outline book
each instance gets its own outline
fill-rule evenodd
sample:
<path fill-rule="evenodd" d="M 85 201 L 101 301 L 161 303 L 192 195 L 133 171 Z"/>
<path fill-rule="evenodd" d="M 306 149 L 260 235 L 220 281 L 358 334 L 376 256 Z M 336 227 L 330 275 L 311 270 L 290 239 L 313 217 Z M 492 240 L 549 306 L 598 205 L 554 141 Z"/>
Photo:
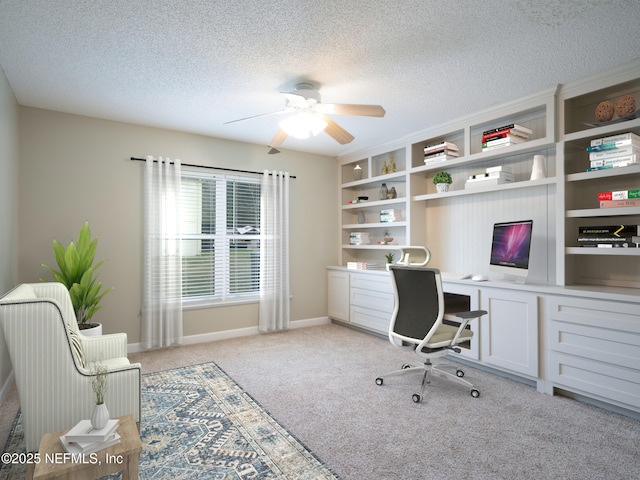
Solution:
<path fill-rule="evenodd" d="M 518 145 L 519 143 L 508 142 L 506 143 L 498 144 L 484 147 L 482 148 L 482 152 L 489 151 L 502 148 L 507 147 L 514 145 Z"/>
<path fill-rule="evenodd" d="M 611 235 L 615 236 L 622 235 L 640 235 L 640 225 L 626 225 L 623 224 L 619 225 L 590 226 L 578 226 L 579 235 Z"/>
<path fill-rule="evenodd" d="M 634 235 L 617 236 L 613 235 L 582 235 L 577 238 L 578 244 L 603 243 L 619 244 L 626 243 L 640 243 L 640 236 Z"/>
<path fill-rule="evenodd" d="M 457 156 L 445 155 L 436 155 L 438 156 L 425 157 L 424 161 L 425 165 L 438 164 L 436 163 L 444 162 L 448 160 L 453 160 L 458 158 Z"/>
<path fill-rule="evenodd" d="M 590 160 L 590 166 L 591 168 L 612 166 L 610 167 L 619 166 L 625 166 L 630 164 L 637 163 L 640 159 L 640 155 L 635 154 L 622 157 L 616 157 L 594 160 Z"/>
<path fill-rule="evenodd" d="M 627 200 L 608 200 L 600 201 L 600 208 L 618 208 L 629 207 L 640 206 L 640 199 L 631 199 Z"/>
<path fill-rule="evenodd" d="M 115 431 L 110 437 L 103 441 L 91 442 L 70 442 L 65 435 L 61 436 L 60 439 L 61 444 L 65 451 L 72 454 L 86 454 L 93 453 L 121 442 L 121 436 Z"/>
<path fill-rule="evenodd" d="M 524 139 L 528 139 L 531 135 L 517 130 L 509 129 L 500 131 L 486 134 L 482 134 L 482 142 L 490 141 L 493 140 L 503 138 L 507 136 L 516 137 Z"/>
<path fill-rule="evenodd" d="M 630 146 L 640 147 L 640 141 L 628 139 L 629 140 L 621 140 L 614 142 L 604 143 L 597 145 L 593 145 L 586 148 L 587 152 L 597 152 L 601 151 L 614 150 L 621 147 Z"/>
<path fill-rule="evenodd" d="M 579 245 L 580 247 L 593 248 L 640 248 L 640 243 L 636 242 L 624 242 L 616 243 L 601 242 L 597 243 L 584 243 Z"/>
<path fill-rule="evenodd" d="M 397 209 L 384 209 L 380 211 L 380 223 L 388 223 L 402 220 L 402 211 Z"/>
<path fill-rule="evenodd" d="M 480 188 L 480 189 L 492 186 L 495 186 L 503 184 L 512 182 L 513 181 L 505 178 L 486 178 L 488 179 L 468 180 L 465 183 L 465 189 L 473 189 Z"/>
<path fill-rule="evenodd" d="M 502 171 L 497 172 L 489 172 L 481 174 L 477 174 L 469 176 L 468 179 L 470 181 L 480 180 L 484 180 L 496 178 L 502 178 L 510 181 L 514 181 L 514 174 L 510 172 Z"/>
<path fill-rule="evenodd" d="M 506 136 L 495 139 L 481 143 L 483 148 L 507 143 L 512 144 L 517 144 L 526 142 L 527 140 L 526 138 L 510 135 L 506 135 Z"/>
<path fill-rule="evenodd" d="M 592 139 L 589 146 L 594 146 L 601 145 L 607 143 L 615 143 L 620 141 L 629 140 L 634 141 L 640 143 L 640 136 L 637 135 L 631 132 L 620 134 L 611 136 L 598 138 L 596 139 Z"/>
<path fill-rule="evenodd" d="M 499 172 L 505 172 L 512 173 L 512 168 L 509 166 L 493 166 L 495 167 L 490 167 L 486 168 L 486 173 Z"/>
<path fill-rule="evenodd" d="M 630 190 L 615 191 L 601 192 L 598 193 L 598 201 L 605 200 L 620 200 L 633 199 L 640 198 L 640 189 L 634 189 Z"/>
<path fill-rule="evenodd" d="M 119 419 L 109 419 L 105 427 L 98 430 L 93 428 L 90 420 L 82 420 L 79 422 L 67 432 L 65 436 L 68 441 L 79 442 L 95 442 L 104 441 L 113 434 L 119 425 Z"/>
<path fill-rule="evenodd" d="M 434 145 L 425 146 L 423 151 L 425 155 L 430 153 L 434 153 L 446 150 L 458 151 L 459 150 L 456 144 L 449 142 L 445 141 Z"/>
<path fill-rule="evenodd" d="M 490 129 L 483 131 L 483 136 L 489 134 L 499 132 L 506 130 L 512 130 L 521 132 L 525 134 L 531 135 L 533 132 L 533 130 L 518 124 L 513 123 L 509 124 L 503 126 L 492 129 Z"/>
<path fill-rule="evenodd" d="M 630 155 L 635 155 L 640 154 L 640 146 L 627 145 L 629 146 L 622 146 L 614 149 L 594 152 L 589 153 L 589 160 L 607 159 L 625 156 Z"/>

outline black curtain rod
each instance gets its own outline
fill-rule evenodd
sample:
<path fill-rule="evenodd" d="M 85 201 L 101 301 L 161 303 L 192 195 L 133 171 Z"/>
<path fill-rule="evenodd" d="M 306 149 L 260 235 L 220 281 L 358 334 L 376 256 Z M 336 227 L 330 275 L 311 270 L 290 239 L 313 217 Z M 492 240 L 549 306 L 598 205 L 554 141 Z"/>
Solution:
<path fill-rule="evenodd" d="M 210 169 L 225 171 L 229 171 L 233 172 L 254 174 L 261 175 L 263 174 L 263 172 L 235 169 L 219 167 L 208 166 L 191 164 L 181 163 L 181 166 Z M 133 157 L 130 157 L 130 160 L 135 161 L 141 161 L 146 162 L 146 159 Z M 290 174 L 289 178 L 294 179 L 297 177 Z M 154 161 L 158 161 L 155 158 Z"/>

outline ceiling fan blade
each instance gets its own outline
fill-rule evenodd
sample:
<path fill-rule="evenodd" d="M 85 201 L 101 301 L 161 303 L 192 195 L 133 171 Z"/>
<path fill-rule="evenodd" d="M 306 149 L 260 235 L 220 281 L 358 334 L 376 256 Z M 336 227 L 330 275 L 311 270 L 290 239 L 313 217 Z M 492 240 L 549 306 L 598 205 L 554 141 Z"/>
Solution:
<path fill-rule="evenodd" d="M 238 122 L 257 118 L 262 117 L 276 115 L 280 114 L 287 113 L 287 110 L 280 110 L 280 111 L 263 114 L 256 115 L 248 117 L 246 117 L 234 120 L 223 123 L 223 125 L 225 125 Z"/>
<path fill-rule="evenodd" d="M 322 119 L 328 124 L 324 130 L 327 134 L 333 138 L 339 143 L 343 145 L 349 143 L 354 140 L 354 137 L 347 131 L 332 120 L 326 116 L 322 116 Z"/>
<path fill-rule="evenodd" d="M 284 141 L 288 136 L 288 134 L 281 128 L 280 128 L 268 146 L 274 149 L 282 144 Z"/>
<path fill-rule="evenodd" d="M 322 104 L 325 109 L 326 113 L 332 114 L 349 115 L 363 116 L 380 117 L 384 117 L 385 113 L 386 113 L 383 107 L 379 105 L 342 104 Z"/>

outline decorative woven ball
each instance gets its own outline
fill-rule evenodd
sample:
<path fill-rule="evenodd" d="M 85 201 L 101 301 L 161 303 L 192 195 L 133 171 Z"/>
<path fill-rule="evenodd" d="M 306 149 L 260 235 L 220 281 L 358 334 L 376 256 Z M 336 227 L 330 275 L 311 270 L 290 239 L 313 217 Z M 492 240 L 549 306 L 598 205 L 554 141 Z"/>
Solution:
<path fill-rule="evenodd" d="M 617 100 L 615 106 L 615 112 L 619 117 L 623 117 L 632 113 L 636 111 L 636 102 L 633 96 L 629 95 L 624 95 Z"/>
<path fill-rule="evenodd" d="M 608 121 L 612 119 L 614 114 L 614 108 L 612 102 L 608 100 L 599 103 L 595 111 L 595 117 L 598 122 L 604 122 Z"/>

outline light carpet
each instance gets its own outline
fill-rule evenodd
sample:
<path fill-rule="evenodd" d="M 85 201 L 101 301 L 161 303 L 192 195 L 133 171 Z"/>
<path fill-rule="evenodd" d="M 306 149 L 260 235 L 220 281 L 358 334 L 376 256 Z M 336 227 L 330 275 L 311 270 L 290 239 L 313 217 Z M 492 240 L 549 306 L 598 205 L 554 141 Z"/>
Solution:
<path fill-rule="evenodd" d="M 141 423 L 141 436 L 143 447 L 140 463 L 140 479 L 190 479 L 197 478 L 234 480 L 239 479 L 281 479 L 312 480 L 339 478 L 299 441 L 270 416 L 261 406 L 213 362 L 144 375 L 142 381 L 143 419 Z M 24 452 L 21 423 L 18 417 L 4 452 Z M 0 474 L 1 479 L 24 478 L 24 467 L 1 465 Z"/>

